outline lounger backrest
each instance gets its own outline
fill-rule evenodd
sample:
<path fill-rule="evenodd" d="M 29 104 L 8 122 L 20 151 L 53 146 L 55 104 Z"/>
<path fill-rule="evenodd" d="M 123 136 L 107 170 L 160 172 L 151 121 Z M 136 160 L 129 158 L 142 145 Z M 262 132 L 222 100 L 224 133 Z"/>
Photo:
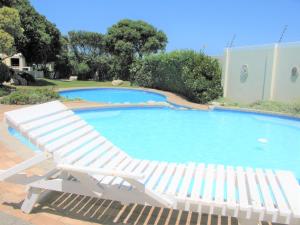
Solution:
<path fill-rule="evenodd" d="M 17 129 L 20 125 L 37 119 L 57 113 L 62 111 L 67 110 L 67 107 L 58 101 L 52 101 L 54 102 L 50 102 L 33 106 L 15 110 L 7 112 L 4 114 L 4 118 L 7 124 L 12 127 Z"/>

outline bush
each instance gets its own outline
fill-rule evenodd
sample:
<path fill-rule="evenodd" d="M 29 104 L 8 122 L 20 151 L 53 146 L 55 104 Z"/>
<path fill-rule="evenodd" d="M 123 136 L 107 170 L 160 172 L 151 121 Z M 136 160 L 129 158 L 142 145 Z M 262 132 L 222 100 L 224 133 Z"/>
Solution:
<path fill-rule="evenodd" d="M 51 89 L 39 88 L 41 89 L 18 89 L 7 96 L 3 97 L 0 101 L 0 103 L 5 104 L 15 104 L 19 105 L 30 104 L 34 104 L 43 103 L 52 100 L 59 99 L 60 97 L 58 93 Z"/>
<path fill-rule="evenodd" d="M 74 61 L 74 75 L 77 75 L 79 81 L 80 80 L 88 80 L 92 78 L 91 71 L 91 70 L 88 64 L 84 63 L 75 63 Z"/>
<path fill-rule="evenodd" d="M 0 86 L 3 82 L 7 82 L 9 81 L 11 77 L 11 73 L 9 67 L 4 64 L 5 63 L 0 62 Z"/>
<path fill-rule="evenodd" d="M 197 53 L 193 51 L 185 50 L 183 51 L 176 51 L 169 53 L 165 53 L 153 55 L 150 55 L 136 61 L 131 68 L 132 81 L 138 85 L 141 86 L 159 89 L 173 92 L 184 96 L 190 100 L 199 103 L 206 103 L 222 95 L 221 78 L 221 71 L 219 63 L 214 59 L 201 53 Z"/>

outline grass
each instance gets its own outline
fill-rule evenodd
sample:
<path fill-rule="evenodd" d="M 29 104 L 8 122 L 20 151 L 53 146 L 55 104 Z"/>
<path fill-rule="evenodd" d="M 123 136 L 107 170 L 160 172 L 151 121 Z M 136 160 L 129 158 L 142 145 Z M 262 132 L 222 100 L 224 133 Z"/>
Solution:
<path fill-rule="evenodd" d="M 66 88 L 91 87 L 114 87 L 110 81 L 105 82 L 91 81 L 81 81 L 73 80 L 75 81 L 61 80 L 37 79 L 35 83 L 31 85 L 27 86 L 4 86 L 0 87 L 0 98 L 1 96 L 0 103 L 3 104 L 16 104 L 20 105 L 27 104 L 34 104 L 41 103 L 56 99 L 60 99 L 65 101 L 69 101 L 71 100 L 60 97 L 56 90 Z M 123 81 L 125 82 L 117 87 L 132 87 L 129 81 Z"/>
<path fill-rule="evenodd" d="M 57 89 L 64 88 L 68 88 L 87 87 L 113 87 L 111 81 L 100 82 L 98 81 L 82 81 L 76 80 L 72 81 L 66 80 L 61 80 L 41 79 L 37 79 L 36 83 L 30 86 L 24 86 L 20 87 L 20 86 L 17 88 L 53 88 Z M 121 85 L 116 87 L 132 87 L 129 81 L 123 81 L 125 82 Z"/>
<path fill-rule="evenodd" d="M 298 116 L 300 116 L 300 102 L 287 103 L 272 101 L 260 101 L 248 104 L 239 103 L 232 101 L 228 99 L 221 98 L 216 101 L 217 102 L 222 106 L 228 107 L 232 107 L 241 108 L 263 111 L 281 113 L 293 115 Z"/>

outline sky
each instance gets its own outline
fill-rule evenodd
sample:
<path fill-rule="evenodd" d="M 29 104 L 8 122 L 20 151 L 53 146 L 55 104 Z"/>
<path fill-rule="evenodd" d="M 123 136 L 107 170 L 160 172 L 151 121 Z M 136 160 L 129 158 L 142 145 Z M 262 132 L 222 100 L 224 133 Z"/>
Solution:
<path fill-rule="evenodd" d="M 108 28 L 122 19 L 144 20 L 159 29 L 165 32 L 168 38 L 167 51 L 182 49 L 192 49 L 198 51 L 203 51 L 210 55 L 218 55 L 223 54 L 224 49 L 234 38 L 233 47 L 265 44 L 277 42 L 280 38 L 282 32 L 287 24 L 287 28 L 283 37 L 282 42 L 291 42 L 300 41 L 300 0 L 198 0 L 30 0 L 31 4 L 35 7 L 37 11 L 45 16 L 58 27 L 63 34 L 67 34 L 68 31 L 75 30 L 84 30 L 105 33 Z"/>

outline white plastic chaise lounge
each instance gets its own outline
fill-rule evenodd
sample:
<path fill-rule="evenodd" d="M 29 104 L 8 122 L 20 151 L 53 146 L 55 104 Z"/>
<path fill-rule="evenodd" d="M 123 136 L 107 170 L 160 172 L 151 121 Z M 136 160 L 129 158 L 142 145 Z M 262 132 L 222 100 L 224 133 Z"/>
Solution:
<path fill-rule="evenodd" d="M 185 164 L 160 162 L 136 159 L 131 157 L 111 143 L 87 123 L 58 101 L 23 108 L 5 113 L 5 121 L 8 126 L 14 128 L 38 147 L 41 151 L 31 158 L 11 168 L 0 172 L 0 180 L 10 182 L 27 185 L 29 187 L 27 196 L 22 206 L 23 212 L 30 213 L 42 194 L 49 191 L 55 191 L 71 193 L 119 201 L 125 203 L 149 204 L 149 205 L 231 216 L 254 221 L 262 220 L 290 224 L 300 224 L 300 190 L 298 182 L 294 175 L 288 171 L 278 171 L 216 165 L 208 165 L 191 163 Z M 54 169 L 41 176 L 28 177 L 20 172 L 50 159 L 55 165 Z"/>

